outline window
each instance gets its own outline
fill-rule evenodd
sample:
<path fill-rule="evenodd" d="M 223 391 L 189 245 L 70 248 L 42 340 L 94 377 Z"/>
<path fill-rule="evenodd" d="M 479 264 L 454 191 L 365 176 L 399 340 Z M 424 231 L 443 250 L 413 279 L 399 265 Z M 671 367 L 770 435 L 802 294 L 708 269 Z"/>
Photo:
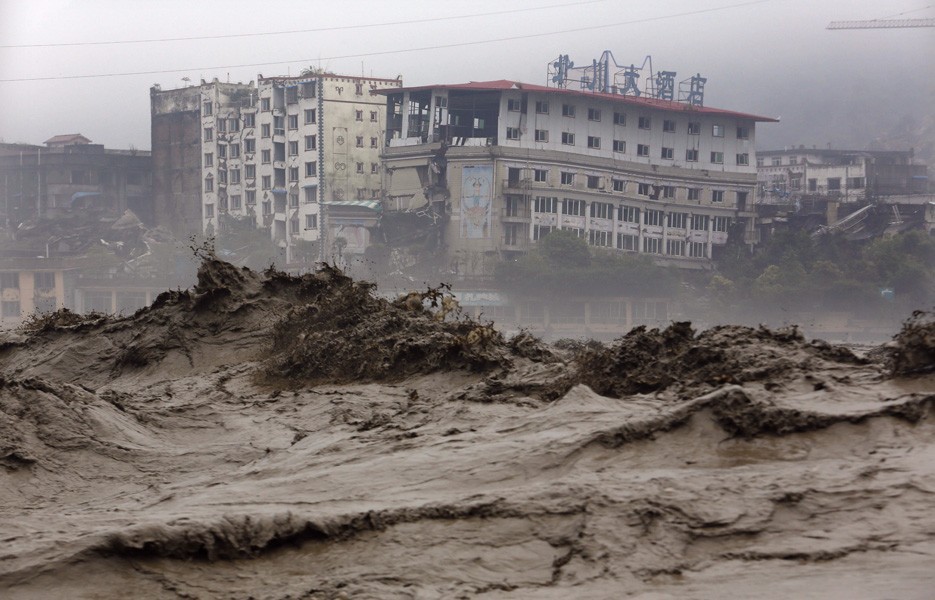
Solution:
<path fill-rule="evenodd" d="M 316 117 L 316 109 L 304 109 L 304 124 L 313 124 L 317 122 Z"/>
<path fill-rule="evenodd" d="M 680 229 L 685 229 L 688 219 L 688 214 L 683 212 L 671 212 L 667 214 L 667 224 L 669 228 Z"/>
<path fill-rule="evenodd" d="M 749 139 L 749 131 L 747 127 L 737 127 L 736 131 L 736 135 L 737 139 L 744 140 Z"/>
<path fill-rule="evenodd" d="M 213 218 L 214 216 L 214 204 L 212 203 L 208 203 L 210 204 L 205 204 L 204 209 L 204 214 L 205 218 Z"/>
<path fill-rule="evenodd" d="M 364 163 L 362 162 L 357 162 L 356 165 L 356 173 L 359 174 L 363 174 L 364 172 Z"/>
<path fill-rule="evenodd" d="M 592 136 L 588 136 L 587 145 L 588 143 L 588 148 L 595 149 L 600 149 L 601 145 L 601 141 L 600 137 Z"/>
<path fill-rule="evenodd" d="M 709 227 L 709 215 L 704 215 L 694 214 L 691 218 L 691 229 L 697 231 L 707 231 Z"/>
<path fill-rule="evenodd" d="M 355 84 L 355 94 L 358 95 L 363 95 L 363 83 L 359 82 Z"/>
<path fill-rule="evenodd" d="M 585 216 L 585 202 L 581 200 L 567 199 L 568 198 L 562 200 L 562 214 L 574 216 Z"/>
<path fill-rule="evenodd" d="M 841 187 L 841 178 L 827 178 L 827 189 L 830 193 L 830 191 L 840 191 Z"/>
<path fill-rule="evenodd" d="M 562 115 L 566 117 L 575 117 L 575 106 L 568 104 L 562 104 Z"/>
<path fill-rule="evenodd" d="M 541 213 L 557 213 L 558 202 L 558 198 L 552 197 L 541 197 L 537 196 L 534 200 L 534 211 Z"/>
<path fill-rule="evenodd" d="M 688 188 L 688 200 L 692 200 L 696 201 L 700 200 L 701 196 L 701 188 Z"/>
<path fill-rule="evenodd" d="M 524 202 L 521 196 L 506 195 L 504 199 L 505 201 L 505 216 L 510 217 L 519 217 L 523 211 L 522 209 Z"/>
<path fill-rule="evenodd" d="M 250 179 L 255 179 L 256 175 L 255 174 L 255 165 L 249 164 L 244 166 L 244 174 L 245 178 Z"/>
<path fill-rule="evenodd" d="M 285 125 L 284 124 L 284 118 L 281 116 L 273 116 L 273 122 L 274 134 L 279 135 L 283 134 Z"/>
<path fill-rule="evenodd" d="M 355 113 L 355 120 L 359 122 L 363 122 L 363 111 L 361 110 L 356 110 Z"/>
<path fill-rule="evenodd" d="M 615 125 L 619 125 L 624 126 L 626 125 L 626 117 L 625 113 L 614 112 L 613 121 Z"/>
<path fill-rule="evenodd" d="M 513 112 L 517 112 L 521 111 L 521 101 L 518 99 L 508 99 L 507 104 L 507 110 Z"/>
<path fill-rule="evenodd" d="M 0 290 L 5 289 L 19 289 L 19 273 L 2 273 L 0 276 Z M 18 311 L 17 314 L 18 317 Z"/>
<path fill-rule="evenodd" d="M 604 247 L 611 247 L 613 242 L 613 233 L 609 231 L 604 231 L 590 230 L 588 236 L 590 245 Z"/>
<path fill-rule="evenodd" d="M 570 172 L 566 172 L 562 171 L 561 174 L 561 185 L 572 185 L 574 182 L 574 173 Z"/>
<path fill-rule="evenodd" d="M 295 235 L 299 234 L 299 219 L 295 218 L 290 219 L 290 234 Z"/>
<path fill-rule="evenodd" d="M 255 140 L 251 138 L 246 138 L 244 141 L 244 146 L 245 152 L 251 154 L 255 153 Z"/>
<path fill-rule="evenodd" d="M 622 222 L 635 223 L 639 223 L 640 219 L 640 212 L 639 208 L 631 206 L 620 206 L 618 209 L 618 220 Z"/>
<path fill-rule="evenodd" d="M 549 234 L 552 231 L 553 227 L 549 226 L 538 225 L 534 225 L 533 232 L 533 240 L 537 241 Z"/>
<path fill-rule="evenodd" d="M 371 137 L 370 140 L 370 148 L 374 149 L 378 147 L 379 143 L 377 137 Z"/>
<path fill-rule="evenodd" d="M 519 128 L 511 127 L 507 127 L 506 132 L 506 138 L 509 140 L 520 140 L 520 132 Z"/>
<path fill-rule="evenodd" d="M 534 182 L 547 182 L 548 171 L 544 169 L 534 169 Z"/>
<path fill-rule="evenodd" d="M 749 165 L 749 154 L 747 153 L 736 154 L 736 164 L 742 166 Z"/>
<path fill-rule="evenodd" d="M 536 114 L 549 114 L 549 103 L 546 101 L 536 101 Z"/>
<path fill-rule="evenodd" d="M 213 102 L 209 101 L 205 101 L 203 104 L 203 108 L 202 110 L 203 116 L 212 116 L 213 112 Z"/>
<path fill-rule="evenodd" d="M 642 144 L 638 144 L 637 148 L 637 152 L 638 156 L 644 157 L 648 157 L 650 154 L 650 149 L 649 145 Z"/>
<path fill-rule="evenodd" d="M 262 204 L 262 214 L 264 215 L 268 215 L 272 214 L 272 203 L 269 201 L 264 201 Z"/>
<path fill-rule="evenodd" d="M 686 162 L 697 162 L 699 158 L 699 151 L 696 149 L 687 149 L 686 152 L 686 159 L 685 157 Z"/>
<path fill-rule="evenodd" d="M 675 121 L 667 119 L 663 121 L 663 132 L 670 132 L 674 133 L 676 130 L 676 125 Z"/>
<path fill-rule="evenodd" d="M 298 130 L 298 115 L 288 115 L 287 121 L 288 125 L 287 125 L 289 130 Z"/>
<path fill-rule="evenodd" d="M 236 195 L 231 195 L 230 198 L 231 210 L 240 210 L 242 207 L 242 196 L 238 194 Z"/>
<path fill-rule="evenodd" d="M 865 186 L 865 179 L 862 177 L 849 177 L 846 182 L 849 189 L 863 189 Z"/>
<path fill-rule="evenodd" d="M 758 158 L 757 157 L 756 162 L 757 167 L 763 167 L 765 163 L 763 158 Z"/>
<path fill-rule="evenodd" d="M 713 222 L 713 230 L 717 232 L 727 232 L 730 225 L 730 217 L 714 217 Z"/>
<path fill-rule="evenodd" d="M 299 179 L 299 167 L 289 167 L 288 172 L 288 180 L 291 182 L 297 182 Z"/>
<path fill-rule="evenodd" d="M 658 210 L 645 210 L 644 213 L 644 224 L 652 226 L 661 226 L 663 222 L 663 212 Z"/>
<path fill-rule="evenodd" d="M 229 154 L 231 159 L 238 159 L 240 156 L 240 151 L 241 149 L 240 144 L 235 143 L 229 146 Z"/>
<path fill-rule="evenodd" d="M 229 170 L 230 178 L 230 184 L 237 184 L 241 183 L 241 172 L 239 168 L 235 168 Z"/>
<path fill-rule="evenodd" d="M 535 142 L 548 143 L 549 139 L 549 134 L 548 130 L 544 130 L 536 129 L 535 132 Z"/>
<path fill-rule="evenodd" d="M 256 194 L 255 190 L 247 190 L 245 193 L 246 201 L 247 206 L 254 206 L 256 203 Z"/>
<path fill-rule="evenodd" d="M 626 150 L 626 142 L 623 140 L 613 140 L 613 152 L 620 153 L 624 153 Z"/>
<path fill-rule="evenodd" d="M 618 192 L 625 192 L 625 187 L 626 183 L 624 180 L 614 179 L 612 181 L 612 187 L 613 191 Z"/>
<path fill-rule="evenodd" d="M 588 120 L 593 121 L 601 121 L 601 109 L 589 108 L 588 111 Z"/>
<path fill-rule="evenodd" d="M 685 241 L 681 240 L 668 239 L 666 242 L 666 254 L 673 256 L 685 256 Z"/>
<path fill-rule="evenodd" d="M 309 215 L 306 215 L 305 230 L 316 230 L 318 226 L 317 223 L 317 214 L 313 214 Z"/>
<path fill-rule="evenodd" d="M 261 162 L 264 164 L 269 164 L 271 161 L 271 150 L 267 149 L 265 149 L 261 151 Z"/>
<path fill-rule="evenodd" d="M 675 194 L 675 187 L 670 185 L 663 185 L 662 188 L 662 194 L 663 198 L 674 198 Z"/>
<path fill-rule="evenodd" d="M 651 192 L 651 186 L 646 183 L 638 183 L 638 194 L 648 196 Z"/>
<path fill-rule="evenodd" d="M 637 249 L 638 237 L 633 235 L 629 235 L 621 233 L 617 235 L 617 248 L 621 250 L 625 250 L 636 251 Z"/>
<path fill-rule="evenodd" d="M 661 158 L 663 159 L 674 160 L 674 148 L 669 148 L 663 147 L 661 150 Z"/>
<path fill-rule="evenodd" d="M 612 204 L 601 202 L 592 202 L 590 205 L 590 217 L 595 218 L 608 219 L 612 219 L 613 217 L 614 208 Z"/>
<path fill-rule="evenodd" d="M 355 145 L 358 148 L 363 148 L 364 146 L 364 137 L 362 136 L 356 136 L 356 140 Z"/>
<path fill-rule="evenodd" d="M 377 122 L 378 120 L 378 112 L 376 111 L 370 111 L 370 121 L 373 122 Z"/>
<path fill-rule="evenodd" d="M 296 104 L 298 101 L 298 86 L 288 86 L 285 90 L 287 104 Z"/>
<path fill-rule="evenodd" d="M 707 250 L 705 243 L 701 242 L 690 242 L 688 248 L 689 256 L 695 258 L 706 258 Z"/>
<path fill-rule="evenodd" d="M 203 141 L 205 142 L 209 142 L 213 141 L 213 129 L 209 127 L 205 127 L 203 133 Z"/>
<path fill-rule="evenodd" d="M 297 156 L 299 152 L 299 148 L 298 141 L 289 141 L 288 144 L 288 156 Z"/>
<path fill-rule="evenodd" d="M 645 253 L 662 254 L 662 240 L 658 238 L 654 238 L 645 237 L 643 240 L 643 250 Z"/>
<path fill-rule="evenodd" d="M 213 178 L 209 175 L 206 179 L 205 177 L 204 186 L 204 191 L 207 192 L 213 192 L 214 188 L 214 183 Z"/>
<path fill-rule="evenodd" d="M 746 210 L 746 206 L 747 196 L 748 192 L 736 192 L 736 201 L 738 209 L 742 211 Z"/>
<path fill-rule="evenodd" d="M 205 153 L 204 156 L 204 167 L 213 167 L 213 154 L 211 153 Z"/>
<path fill-rule="evenodd" d="M 298 193 L 294 192 L 290 192 L 289 197 L 289 208 L 299 208 L 299 198 Z"/>
<path fill-rule="evenodd" d="M 316 82 L 306 82 L 302 83 L 302 93 L 303 97 L 308 98 L 312 98 L 317 96 Z"/>
<path fill-rule="evenodd" d="M 307 135 L 304 137 L 305 141 L 305 150 L 308 151 L 317 149 L 317 136 L 313 135 Z"/>
<path fill-rule="evenodd" d="M 378 174 L 379 172 L 379 164 L 377 163 L 371 163 L 371 174 Z"/>
<path fill-rule="evenodd" d="M 651 129 L 651 118 L 644 116 L 640 116 L 638 120 L 638 128 L 641 129 L 647 130 Z"/>
<path fill-rule="evenodd" d="M 724 137 L 724 126 L 716 124 L 712 126 L 712 137 Z"/>
<path fill-rule="evenodd" d="M 267 175 L 263 175 L 265 176 L 262 176 L 262 188 L 263 190 L 267 190 L 271 189 L 271 176 Z"/>
<path fill-rule="evenodd" d="M 217 124 L 217 129 L 218 133 L 226 133 L 227 128 L 226 130 L 227 120 L 225 119 L 218 119 Z"/>
<path fill-rule="evenodd" d="M 261 110 L 265 112 L 267 112 L 271 110 L 271 103 L 270 98 L 262 98 L 261 101 Z"/>
<path fill-rule="evenodd" d="M 723 164 L 723 152 L 711 152 L 711 162 L 715 164 Z"/>
<path fill-rule="evenodd" d="M 724 198 L 724 191 L 720 190 L 712 190 L 712 202 L 719 203 L 723 202 Z"/>
<path fill-rule="evenodd" d="M 771 160 L 771 166 L 781 166 L 781 157 L 773 157 Z"/>
<path fill-rule="evenodd" d="M 794 165 L 798 164 L 797 157 L 795 156 L 790 156 L 789 159 L 789 165 Z M 763 166 L 760 164 L 760 160 L 758 160 L 758 166 Z"/>
<path fill-rule="evenodd" d="M 562 135 L 562 144 L 567 145 L 574 145 L 575 141 L 575 136 L 573 133 L 563 132 Z"/>
<path fill-rule="evenodd" d="M 269 138 L 271 134 L 271 128 L 270 124 L 262 124 L 261 127 L 261 137 L 264 138 Z"/>
<path fill-rule="evenodd" d="M 317 176 L 317 162 L 311 161 L 305 163 L 305 177 L 312 177 Z"/>
<path fill-rule="evenodd" d="M 687 130 L 689 135 L 700 135 L 701 131 L 701 126 L 700 122 L 689 122 Z"/>
<path fill-rule="evenodd" d="M 305 203 L 315 203 L 318 198 L 318 190 L 317 186 L 305 186 L 304 189 Z"/>
<path fill-rule="evenodd" d="M 588 175 L 587 178 L 587 187 L 590 189 L 603 189 L 602 178 L 599 176 Z"/>
<path fill-rule="evenodd" d="M 247 128 L 251 128 L 255 127 L 255 113 L 246 113 L 242 116 L 244 117 L 244 126 Z"/>

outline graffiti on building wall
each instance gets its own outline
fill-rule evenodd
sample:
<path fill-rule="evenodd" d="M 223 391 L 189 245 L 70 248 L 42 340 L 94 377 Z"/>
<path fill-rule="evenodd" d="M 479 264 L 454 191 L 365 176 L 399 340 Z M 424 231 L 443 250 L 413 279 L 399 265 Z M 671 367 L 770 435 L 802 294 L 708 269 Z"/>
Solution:
<path fill-rule="evenodd" d="M 460 217 L 460 237 L 470 239 L 485 239 L 490 237 L 493 171 L 492 165 L 480 165 L 462 167 L 462 179 Z"/>

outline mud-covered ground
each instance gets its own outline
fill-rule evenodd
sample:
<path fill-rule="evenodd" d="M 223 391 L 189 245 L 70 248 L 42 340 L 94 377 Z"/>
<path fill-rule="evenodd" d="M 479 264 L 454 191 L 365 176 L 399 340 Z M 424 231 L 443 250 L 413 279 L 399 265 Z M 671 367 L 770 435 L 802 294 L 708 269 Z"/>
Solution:
<path fill-rule="evenodd" d="M 461 318 L 439 289 L 390 303 L 331 268 L 298 279 L 274 272 L 258 274 L 207 258 L 192 291 L 164 293 L 151 307 L 125 319 L 60 313 L 0 338 L 0 598 L 516 598 L 752 598 L 929 599 L 935 586 L 935 342 L 931 315 L 916 314 L 891 344 L 865 352 L 804 340 L 797 331 L 723 327 L 699 332 L 682 322 L 661 331 L 638 329 L 611 345 L 568 343 L 548 346 L 525 334 L 506 341 L 494 328 Z"/>

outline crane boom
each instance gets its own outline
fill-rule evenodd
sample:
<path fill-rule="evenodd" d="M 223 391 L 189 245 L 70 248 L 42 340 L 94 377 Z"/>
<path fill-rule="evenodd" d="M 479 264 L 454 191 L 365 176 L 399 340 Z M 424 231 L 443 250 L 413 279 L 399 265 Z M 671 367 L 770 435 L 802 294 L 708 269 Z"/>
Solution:
<path fill-rule="evenodd" d="M 846 29 L 864 29 L 887 28 L 906 28 L 929 27 L 935 27 L 935 18 L 915 18 L 911 19 L 888 19 L 845 21 L 833 21 L 825 28 L 829 30 Z"/>

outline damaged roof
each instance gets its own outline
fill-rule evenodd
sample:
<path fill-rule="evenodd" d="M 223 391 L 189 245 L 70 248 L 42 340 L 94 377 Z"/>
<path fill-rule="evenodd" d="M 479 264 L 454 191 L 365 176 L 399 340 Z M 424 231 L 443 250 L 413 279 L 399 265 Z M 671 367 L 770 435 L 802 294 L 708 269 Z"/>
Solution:
<path fill-rule="evenodd" d="M 610 101 L 633 106 L 663 110 L 748 119 L 760 122 L 779 122 L 778 118 L 768 117 L 722 109 L 693 105 L 686 103 L 642 96 L 635 96 L 551 87 L 508 80 L 491 80 L 493 81 L 473 82 L 457 84 L 440 84 L 379 90 L 374 90 L 375 94 L 392 94 L 439 89 L 473 91 L 503 91 L 516 90 L 526 92 L 544 93 L 565 96 L 604 99 Z"/>

